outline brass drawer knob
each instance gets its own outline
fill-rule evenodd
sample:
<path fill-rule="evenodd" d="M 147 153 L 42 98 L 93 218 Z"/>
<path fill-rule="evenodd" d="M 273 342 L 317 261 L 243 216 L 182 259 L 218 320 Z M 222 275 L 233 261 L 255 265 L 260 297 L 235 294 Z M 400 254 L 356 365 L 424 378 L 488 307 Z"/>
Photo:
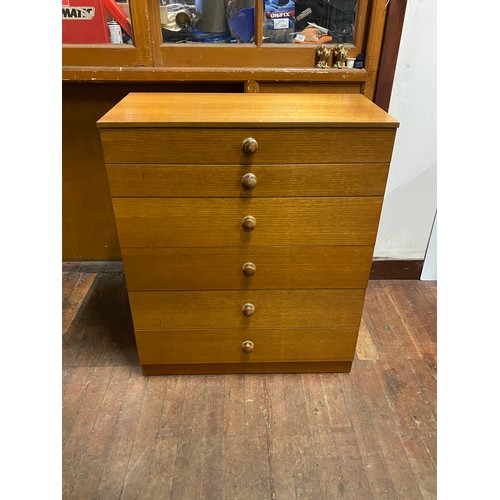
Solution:
<path fill-rule="evenodd" d="M 256 266 L 254 263 L 250 262 L 243 263 L 242 270 L 246 277 L 247 276 L 252 276 L 255 274 L 256 270 Z"/>
<path fill-rule="evenodd" d="M 254 305 L 250 303 L 247 303 L 243 305 L 242 310 L 243 315 L 249 317 L 255 314 L 255 307 Z"/>
<path fill-rule="evenodd" d="M 242 351 L 246 353 L 250 353 L 253 351 L 254 347 L 254 343 L 251 341 L 244 341 L 242 344 Z"/>
<path fill-rule="evenodd" d="M 255 229 L 256 225 L 256 219 L 252 216 L 245 216 L 242 221 L 242 223 L 241 223 L 243 228 L 250 231 L 251 230 Z"/>
<path fill-rule="evenodd" d="M 247 189 L 252 189 L 256 186 L 257 182 L 257 178 L 254 174 L 250 173 L 246 173 L 242 178 L 241 184 Z"/>
<path fill-rule="evenodd" d="M 249 137 L 251 138 L 245 138 L 242 143 L 241 147 L 244 153 L 247 154 L 252 154 L 256 153 L 258 149 L 258 145 L 257 141 L 253 138 Z"/>

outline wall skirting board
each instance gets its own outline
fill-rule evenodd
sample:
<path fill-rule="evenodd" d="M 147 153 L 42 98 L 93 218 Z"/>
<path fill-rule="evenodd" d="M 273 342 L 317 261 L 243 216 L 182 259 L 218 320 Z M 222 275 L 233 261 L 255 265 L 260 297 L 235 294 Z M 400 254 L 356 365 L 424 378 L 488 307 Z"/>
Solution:
<path fill-rule="evenodd" d="M 424 260 L 381 260 L 375 259 L 372 263 L 370 274 L 370 279 L 375 280 L 390 280 L 394 279 L 411 280 L 420 280 Z"/>
<path fill-rule="evenodd" d="M 390 280 L 394 279 L 413 280 L 419 280 L 421 275 L 424 260 L 374 260 L 370 272 L 370 279 L 377 280 Z M 122 261 L 63 261 L 62 266 L 63 272 L 123 272 Z"/>

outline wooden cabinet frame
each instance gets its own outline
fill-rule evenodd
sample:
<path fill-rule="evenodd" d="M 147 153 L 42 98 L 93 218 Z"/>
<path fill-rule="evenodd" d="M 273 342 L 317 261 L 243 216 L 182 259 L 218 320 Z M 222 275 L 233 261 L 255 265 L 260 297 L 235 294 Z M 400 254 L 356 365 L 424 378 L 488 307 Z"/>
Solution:
<path fill-rule="evenodd" d="M 150 0 L 130 0 L 130 13 L 132 21 L 134 45 L 94 44 L 63 44 L 62 52 L 63 80 L 67 68 L 88 67 L 129 67 L 152 66 L 152 56 L 150 30 L 148 21 Z"/>
<path fill-rule="evenodd" d="M 293 44 L 280 44 L 262 43 L 263 9 L 263 0 L 255 0 L 255 9 L 256 43 L 239 44 L 178 44 L 162 43 L 160 18 L 158 9 L 150 8 L 153 56 L 154 65 L 162 67 L 221 68 L 253 67 L 268 68 L 309 68 L 314 67 L 316 46 Z M 358 13 L 355 26 L 355 40 L 354 45 L 345 44 L 349 49 L 349 57 L 355 57 L 364 48 L 364 43 L 368 12 L 372 0 L 358 0 Z"/>
<path fill-rule="evenodd" d="M 352 90 L 372 98 L 380 54 L 387 4 L 386 0 L 359 0 L 355 31 L 355 45 L 349 46 L 349 55 L 354 56 L 360 52 L 366 53 L 365 69 L 320 69 L 315 67 L 317 46 L 310 46 L 287 44 L 263 44 L 259 41 L 255 44 L 162 44 L 159 7 L 157 0 L 129 0 L 134 34 L 134 46 L 98 45 L 63 45 L 63 81 L 135 81 L 139 82 L 164 81 L 241 81 L 245 91 L 260 91 L 275 83 L 300 83 L 305 84 L 315 82 L 319 85 L 336 82 L 347 85 L 343 89 L 349 91 L 349 84 Z M 262 37 L 263 0 L 256 0 L 256 14 L 257 40 Z"/>

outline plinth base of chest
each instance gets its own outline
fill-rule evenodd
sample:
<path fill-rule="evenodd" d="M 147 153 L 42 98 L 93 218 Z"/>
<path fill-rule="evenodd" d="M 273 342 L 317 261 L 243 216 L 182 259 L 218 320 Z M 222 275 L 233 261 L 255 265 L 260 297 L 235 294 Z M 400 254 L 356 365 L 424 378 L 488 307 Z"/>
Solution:
<path fill-rule="evenodd" d="M 200 374 L 217 374 L 274 373 L 350 373 L 352 362 L 344 361 L 337 362 L 316 362 L 294 363 L 262 363 L 242 364 L 238 363 L 230 364 L 174 364 L 152 365 L 142 365 L 142 371 L 144 375 Z"/>

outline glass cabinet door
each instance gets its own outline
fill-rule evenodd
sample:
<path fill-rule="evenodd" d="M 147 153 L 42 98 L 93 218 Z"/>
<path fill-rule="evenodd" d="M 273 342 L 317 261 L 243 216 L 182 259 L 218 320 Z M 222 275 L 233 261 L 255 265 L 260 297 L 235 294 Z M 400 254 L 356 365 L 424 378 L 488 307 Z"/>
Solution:
<path fill-rule="evenodd" d="M 237 43 L 249 43 L 254 41 L 254 23 L 255 15 L 254 0 L 187 0 L 182 3 L 171 0 L 159 0 L 162 35 L 163 42 Z"/>
<path fill-rule="evenodd" d="M 62 0 L 62 44 L 112 44 L 117 45 L 126 44 L 133 45 L 134 43 L 130 9 L 128 0 Z"/>
<path fill-rule="evenodd" d="M 175 0 L 159 0 L 162 35 L 163 43 L 195 42 L 208 43 L 271 43 L 320 44 L 331 43 L 354 44 L 355 29 L 358 0 L 186 0 L 182 2 Z M 255 30 L 260 23 L 262 30 Z"/>
<path fill-rule="evenodd" d="M 347 58 L 354 58 L 366 48 L 367 23 L 376 7 L 381 11 L 380 0 L 63 0 L 63 67 L 156 67 L 179 70 L 221 68 L 238 71 L 238 68 L 295 69 L 314 68 L 316 47 L 325 44 L 343 44 Z"/>
<path fill-rule="evenodd" d="M 264 0 L 263 33 L 263 43 L 297 43 L 304 44 L 347 43 L 354 44 L 354 29 L 356 18 L 357 0 Z"/>

